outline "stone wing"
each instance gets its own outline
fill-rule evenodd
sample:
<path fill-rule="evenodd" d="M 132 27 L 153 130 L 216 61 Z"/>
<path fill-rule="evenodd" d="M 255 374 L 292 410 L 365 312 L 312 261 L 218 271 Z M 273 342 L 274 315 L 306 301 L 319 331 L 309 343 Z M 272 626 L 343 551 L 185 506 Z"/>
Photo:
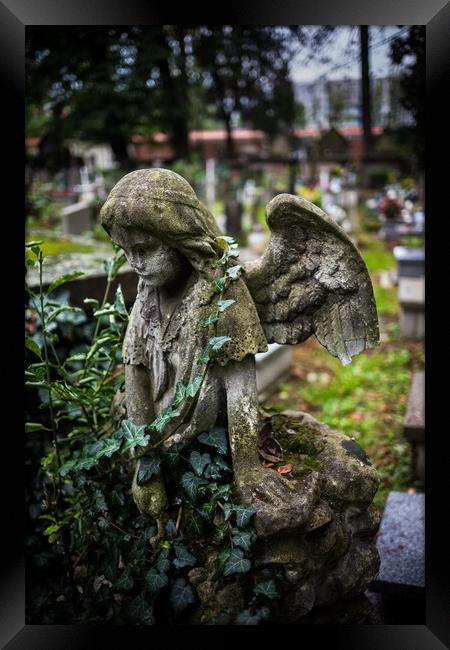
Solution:
<path fill-rule="evenodd" d="M 316 206 L 303 198 L 287 194 L 280 194 L 270 201 L 266 208 L 266 217 L 271 233 L 271 239 L 261 259 L 246 265 L 245 279 L 256 305 L 264 331 L 269 342 L 294 344 L 302 342 L 314 334 L 321 344 L 344 364 L 349 363 L 354 355 L 368 348 L 375 347 L 379 341 L 378 320 L 371 281 L 366 266 L 354 244 L 334 220 Z"/>

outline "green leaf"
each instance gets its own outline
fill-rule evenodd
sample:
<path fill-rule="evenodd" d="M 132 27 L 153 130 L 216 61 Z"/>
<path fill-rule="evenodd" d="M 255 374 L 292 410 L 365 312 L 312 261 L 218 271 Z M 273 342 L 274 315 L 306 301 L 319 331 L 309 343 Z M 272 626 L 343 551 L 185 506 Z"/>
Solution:
<path fill-rule="evenodd" d="M 152 568 L 146 573 L 145 580 L 151 593 L 155 594 L 159 592 L 163 588 L 168 585 L 169 580 L 166 574 L 159 572 L 156 568 Z"/>
<path fill-rule="evenodd" d="M 215 314 L 210 314 L 206 320 L 202 323 L 202 327 L 206 328 L 213 324 L 219 320 L 217 315 Z"/>
<path fill-rule="evenodd" d="M 222 235 L 215 237 L 215 239 L 223 248 L 221 241 L 225 242 L 228 244 L 233 244 L 236 242 L 235 241 L 232 237 L 224 235 Z"/>
<path fill-rule="evenodd" d="M 195 597 L 191 586 L 187 584 L 184 578 L 178 578 L 175 582 L 171 590 L 170 600 L 176 613 L 183 611 L 189 604 L 195 603 Z"/>
<path fill-rule="evenodd" d="M 196 395 L 202 384 L 203 380 L 203 376 L 198 376 L 194 378 L 193 382 L 187 385 L 186 388 L 186 396 L 193 397 Z"/>
<path fill-rule="evenodd" d="M 214 576 L 214 580 L 218 577 L 223 574 L 224 568 L 231 555 L 231 549 L 224 549 L 224 550 L 220 552 L 217 559 L 217 563 L 216 570 Z"/>
<path fill-rule="evenodd" d="M 28 433 L 36 431 L 41 430 L 51 431 L 52 430 L 46 427 L 42 424 L 41 423 L 37 423 L 27 422 L 25 425 L 25 432 Z"/>
<path fill-rule="evenodd" d="M 233 549 L 228 560 L 226 562 L 224 568 L 224 576 L 226 576 L 238 573 L 244 573 L 249 571 L 251 567 L 250 561 L 244 557 L 243 551 L 239 549 Z"/>
<path fill-rule="evenodd" d="M 262 618 L 258 609 L 253 615 L 249 609 L 243 611 L 236 617 L 235 622 L 238 625 L 258 625 Z"/>
<path fill-rule="evenodd" d="M 25 344 L 26 348 L 33 352 L 35 354 L 41 359 L 43 358 L 42 355 L 41 351 L 39 347 L 35 341 L 30 338 L 26 337 L 25 342 Z"/>
<path fill-rule="evenodd" d="M 204 469 L 211 461 L 210 455 L 207 453 L 201 454 L 196 451 L 192 451 L 189 460 L 192 467 L 197 475 L 200 476 L 202 475 Z"/>
<path fill-rule="evenodd" d="M 73 469 L 75 468 L 77 464 L 77 460 L 72 459 L 67 462 L 60 467 L 58 471 L 59 474 L 64 477 L 66 475 Z"/>
<path fill-rule="evenodd" d="M 134 585 L 134 581 L 129 567 L 125 567 L 121 575 L 115 583 L 114 587 L 118 590 L 129 591 Z"/>
<path fill-rule="evenodd" d="M 80 271 L 81 272 L 73 272 L 65 274 L 61 276 L 57 279 L 51 283 L 47 291 L 48 295 L 49 294 L 64 283 L 81 276 L 85 275 L 85 273 Z"/>
<path fill-rule="evenodd" d="M 99 306 L 99 302 L 97 299 L 85 298 L 83 301 L 84 304 L 91 305 L 96 308 L 100 307 Z"/>
<path fill-rule="evenodd" d="M 212 427 L 209 431 L 201 433 L 198 438 L 199 442 L 203 443 L 203 444 L 217 448 L 218 452 L 221 454 L 226 454 L 228 450 L 228 444 L 225 429 L 220 427 Z"/>
<path fill-rule="evenodd" d="M 183 383 L 179 382 L 176 385 L 175 398 L 173 404 L 177 408 L 181 402 L 185 399 L 186 395 L 186 387 Z"/>
<path fill-rule="evenodd" d="M 197 361 L 197 363 L 205 364 L 205 365 L 209 363 L 210 357 L 210 346 L 206 346 L 201 352 L 200 356 Z"/>
<path fill-rule="evenodd" d="M 183 447 L 182 443 L 174 443 L 165 453 L 165 457 L 170 464 L 173 465 L 177 464 L 180 460 L 182 458 L 181 451 Z"/>
<path fill-rule="evenodd" d="M 173 561 L 173 565 L 178 568 L 183 568 L 188 566 L 192 567 L 197 564 L 197 559 L 182 545 L 179 544 L 175 546 L 175 553 L 176 557 Z"/>
<path fill-rule="evenodd" d="M 142 592 L 132 600 L 128 607 L 128 613 L 134 620 L 147 625 L 154 625 L 155 621 L 154 619 L 153 608 L 151 604 L 147 602 L 145 596 Z"/>
<path fill-rule="evenodd" d="M 226 503 L 223 508 L 223 512 L 225 521 L 227 521 L 229 519 L 233 512 L 233 505 L 231 504 Z"/>
<path fill-rule="evenodd" d="M 155 420 L 150 424 L 150 429 L 158 432 L 162 432 L 170 420 L 171 420 L 180 415 L 180 411 L 172 409 L 172 405 L 162 410 Z"/>
<path fill-rule="evenodd" d="M 239 276 L 239 274 L 242 268 L 242 266 L 238 264 L 234 266 L 227 269 L 226 273 L 232 280 L 236 280 Z"/>
<path fill-rule="evenodd" d="M 196 511 L 192 511 L 190 515 L 188 516 L 186 524 L 189 531 L 194 537 L 199 537 L 203 532 L 205 524 L 205 518 Z"/>
<path fill-rule="evenodd" d="M 227 336 L 221 336 L 217 337 L 213 337 L 209 339 L 208 343 L 213 351 L 216 352 L 220 351 L 221 348 L 228 342 L 232 340 L 231 337 Z"/>
<path fill-rule="evenodd" d="M 47 317 L 47 323 L 51 322 L 58 316 L 62 313 L 64 312 L 79 313 L 84 313 L 82 309 L 77 307 L 73 307 L 68 305 L 63 305 L 57 309 L 53 312 Z"/>
<path fill-rule="evenodd" d="M 252 506 L 248 506 L 234 505 L 233 510 L 236 516 L 236 523 L 239 528 L 245 528 L 249 523 L 253 515 L 256 511 Z"/>
<path fill-rule="evenodd" d="M 163 548 L 159 551 L 155 565 L 156 569 L 160 572 L 163 573 L 169 570 L 170 566 L 169 555 L 169 548 Z"/>
<path fill-rule="evenodd" d="M 234 546 L 238 546 L 244 550 L 248 550 L 251 548 L 254 538 L 253 532 L 249 532 L 238 530 L 233 531 L 232 539 Z"/>
<path fill-rule="evenodd" d="M 146 455 L 141 457 L 139 463 L 139 469 L 137 475 L 137 484 L 142 485 L 149 481 L 152 477 L 160 473 L 161 459 L 155 455 Z"/>
<path fill-rule="evenodd" d="M 220 312 L 223 312 L 236 302 L 236 301 L 232 299 L 227 299 L 229 300 L 219 300 L 217 304 Z"/>
<path fill-rule="evenodd" d="M 215 280 L 214 279 L 213 286 L 214 288 L 217 293 L 222 293 L 226 285 L 227 279 L 226 275 Z"/>
<path fill-rule="evenodd" d="M 118 285 L 116 292 L 114 306 L 118 313 L 124 316 L 128 316 L 128 315 L 122 290 L 121 285 Z"/>
<path fill-rule="evenodd" d="M 272 600 L 278 598 L 279 594 L 277 590 L 275 581 L 272 579 L 260 582 L 255 586 L 254 591 L 255 594 L 262 595 Z"/>
<path fill-rule="evenodd" d="M 182 475 L 181 481 L 181 485 L 186 492 L 193 501 L 197 494 L 198 489 L 201 483 L 201 479 L 197 477 L 191 472 L 187 472 Z"/>
<path fill-rule="evenodd" d="M 25 248 L 30 248 L 34 246 L 39 246 L 43 244 L 45 242 L 42 240 L 40 241 L 33 241 L 25 243 Z"/>
<path fill-rule="evenodd" d="M 74 469 L 81 470 L 88 470 L 92 468 L 93 466 L 97 464 L 98 460 L 94 457 L 86 457 L 84 458 L 78 459 L 74 468 Z"/>
<path fill-rule="evenodd" d="M 119 450 L 121 445 L 120 441 L 116 438 L 111 437 L 106 439 L 103 443 L 102 448 L 96 453 L 96 457 L 99 458 L 105 456 L 110 458 L 115 452 Z"/>
<path fill-rule="evenodd" d="M 135 424 L 130 420 L 127 419 L 122 421 L 121 427 L 117 433 L 121 433 L 126 442 L 123 447 L 122 451 L 124 452 L 137 446 L 145 446 L 149 443 L 150 437 L 149 435 L 145 433 L 147 427 L 144 425 L 139 426 Z"/>

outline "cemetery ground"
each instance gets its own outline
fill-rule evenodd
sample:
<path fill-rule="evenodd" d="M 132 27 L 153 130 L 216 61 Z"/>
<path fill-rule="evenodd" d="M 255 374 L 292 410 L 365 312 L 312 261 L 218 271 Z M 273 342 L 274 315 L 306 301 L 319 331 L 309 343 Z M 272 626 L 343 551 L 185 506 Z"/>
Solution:
<path fill-rule="evenodd" d="M 264 402 L 264 406 L 282 409 L 304 410 L 331 427 L 338 429 L 356 440 L 364 449 L 379 472 L 381 483 L 375 499 L 376 506 L 383 507 L 390 490 L 408 490 L 421 491 L 421 485 L 411 479 L 411 448 L 403 433 L 403 424 L 413 372 L 424 369 L 424 346 L 422 341 L 413 341 L 400 336 L 398 290 L 395 283 L 396 261 L 391 248 L 379 239 L 360 212 L 360 229 L 357 236 L 357 245 L 368 267 L 373 283 L 380 325 L 380 346 L 355 357 L 349 365 L 344 367 L 313 338 L 294 348 L 294 364 L 289 378 Z M 102 270 L 102 260 L 111 255 L 111 248 L 100 226 L 96 225 L 91 235 L 64 237 L 57 227 L 43 228 L 36 225 L 30 227 L 27 238 L 44 240 L 43 248 L 51 278 L 51 265 L 57 261 L 57 276 L 64 272 Z M 257 220 L 263 224 L 262 213 Z M 215 213 L 223 207 L 217 204 Z"/>

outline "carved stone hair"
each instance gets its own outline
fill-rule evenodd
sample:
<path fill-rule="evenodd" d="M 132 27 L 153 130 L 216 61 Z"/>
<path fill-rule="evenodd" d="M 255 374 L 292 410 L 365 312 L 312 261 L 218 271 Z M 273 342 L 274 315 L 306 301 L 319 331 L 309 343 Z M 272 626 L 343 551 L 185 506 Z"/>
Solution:
<path fill-rule="evenodd" d="M 213 238 L 221 234 L 213 216 L 198 199 L 193 189 L 184 178 L 172 171 L 158 168 L 138 170 L 125 175 L 113 188 L 101 210 L 101 223 L 111 237 L 115 225 L 126 229 L 139 228 L 160 239 L 163 243 L 176 249 L 187 258 L 195 269 L 207 275 L 211 272 L 220 250 Z"/>

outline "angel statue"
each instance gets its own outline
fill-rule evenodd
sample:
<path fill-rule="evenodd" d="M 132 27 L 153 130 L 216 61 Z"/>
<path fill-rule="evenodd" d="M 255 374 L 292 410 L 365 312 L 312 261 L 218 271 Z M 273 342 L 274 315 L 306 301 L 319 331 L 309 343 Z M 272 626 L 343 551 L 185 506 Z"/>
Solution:
<path fill-rule="evenodd" d="M 208 369 L 188 421 L 171 420 L 161 439 L 161 451 L 176 443 L 189 444 L 202 432 L 219 425 L 227 430 L 231 451 L 235 485 L 242 504 L 253 505 L 258 529 L 262 535 L 269 535 L 283 527 L 296 525 L 304 513 L 305 495 L 293 489 L 291 482 L 273 469 L 263 467 L 258 456 L 260 421 L 255 376 L 255 353 L 267 351 L 268 343 L 297 344 L 314 335 L 327 350 L 346 364 L 358 353 L 378 344 L 378 324 L 371 282 L 365 265 L 357 249 L 342 229 L 320 209 L 303 198 L 287 194 L 278 194 L 266 206 L 267 222 L 271 231 L 271 240 L 261 258 L 244 266 L 238 279 L 228 287 L 225 298 L 233 302 L 216 323 L 216 336 L 229 338 Z M 213 282 L 222 274 L 216 263 L 223 252 L 219 242 L 221 234 L 213 216 L 199 200 L 189 183 L 178 174 L 164 169 L 143 169 L 126 174 L 112 189 L 101 211 L 102 224 L 114 242 L 123 249 L 130 264 L 139 276 L 138 288 L 123 346 L 123 362 L 125 366 L 125 395 L 128 418 L 138 425 L 149 424 L 173 402 L 178 384 L 188 385 L 199 374 L 197 361 L 211 334 L 203 325 L 217 296 Z M 133 497 L 141 512 L 151 515 L 157 521 L 160 534 L 168 504 L 163 476 L 159 475 L 140 486 L 136 478 L 141 461 L 137 459 L 133 485 Z"/>

